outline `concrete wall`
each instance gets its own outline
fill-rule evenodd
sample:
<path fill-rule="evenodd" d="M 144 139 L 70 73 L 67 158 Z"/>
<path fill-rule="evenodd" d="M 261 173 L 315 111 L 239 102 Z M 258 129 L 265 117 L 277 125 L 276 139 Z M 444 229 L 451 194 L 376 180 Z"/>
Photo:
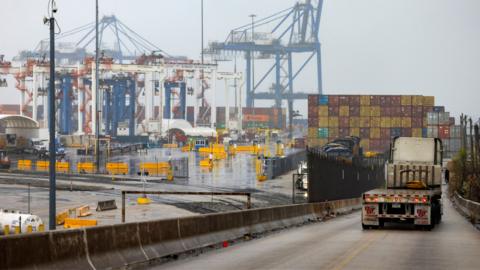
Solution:
<path fill-rule="evenodd" d="M 222 242 L 241 238 L 247 235 L 266 232 L 320 219 L 333 212 L 350 211 L 360 205 L 360 198 L 323 203 L 303 204 L 246 210 L 195 216 L 172 219 L 120 224 L 62 231 L 57 231 L 0 237 L 0 269 L 26 268 L 45 269 L 115 269 L 146 262 L 163 257 L 217 244 Z"/>
<path fill-rule="evenodd" d="M 480 203 L 465 199 L 456 192 L 455 193 L 453 197 L 455 203 L 460 212 L 464 215 L 469 218 L 472 223 L 476 224 L 480 224 Z"/>

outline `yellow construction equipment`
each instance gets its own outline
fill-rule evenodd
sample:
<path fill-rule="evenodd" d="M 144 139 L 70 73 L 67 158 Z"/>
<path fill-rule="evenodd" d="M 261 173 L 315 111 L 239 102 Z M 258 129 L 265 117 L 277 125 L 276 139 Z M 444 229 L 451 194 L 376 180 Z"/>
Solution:
<path fill-rule="evenodd" d="M 64 228 L 68 229 L 73 228 L 79 228 L 86 227 L 97 226 L 97 220 L 91 219 L 81 219 L 71 218 L 67 218 L 65 219 Z"/>
<path fill-rule="evenodd" d="M 208 158 L 204 159 L 200 161 L 200 166 L 203 167 L 213 168 L 213 160 L 212 160 Z"/>

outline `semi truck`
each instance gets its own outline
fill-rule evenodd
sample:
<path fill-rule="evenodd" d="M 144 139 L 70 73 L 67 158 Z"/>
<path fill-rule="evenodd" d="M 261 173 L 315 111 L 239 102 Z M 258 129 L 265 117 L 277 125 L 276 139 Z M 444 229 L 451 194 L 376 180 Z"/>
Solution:
<path fill-rule="evenodd" d="M 441 140 L 436 138 L 397 137 L 392 140 L 389 158 L 385 166 L 386 179 L 384 188 L 379 188 L 365 192 L 362 196 L 362 228 L 366 229 L 383 227 L 386 222 L 395 222 L 410 223 L 430 231 L 437 224 L 441 222 L 442 214 L 442 192 L 441 188 L 442 178 L 442 167 L 443 149 Z"/>

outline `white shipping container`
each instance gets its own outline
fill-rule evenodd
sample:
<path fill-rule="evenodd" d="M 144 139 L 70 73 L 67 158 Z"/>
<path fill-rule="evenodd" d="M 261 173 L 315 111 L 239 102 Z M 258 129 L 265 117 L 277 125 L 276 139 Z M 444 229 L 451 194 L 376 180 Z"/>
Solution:
<path fill-rule="evenodd" d="M 438 127 L 436 126 L 428 126 L 427 129 L 427 137 L 430 138 L 437 138 L 438 136 Z"/>
<path fill-rule="evenodd" d="M 428 112 L 427 115 L 427 125 L 433 125 L 435 126 L 439 124 L 439 113 L 435 112 Z"/>
<path fill-rule="evenodd" d="M 448 112 L 440 112 L 442 113 L 438 113 L 438 124 L 441 125 L 449 125 L 450 123 L 450 113 Z"/>

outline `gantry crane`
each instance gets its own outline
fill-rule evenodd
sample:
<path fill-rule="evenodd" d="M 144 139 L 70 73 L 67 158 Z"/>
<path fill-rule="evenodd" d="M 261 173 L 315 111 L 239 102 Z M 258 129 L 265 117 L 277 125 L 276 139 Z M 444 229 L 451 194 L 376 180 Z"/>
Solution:
<path fill-rule="evenodd" d="M 295 90 L 294 83 L 297 77 L 315 56 L 316 58 L 316 74 L 317 88 L 315 93 L 322 94 L 321 57 L 321 51 L 319 37 L 319 31 L 323 0 L 314 1 L 308 0 L 301 2 L 297 2 L 294 6 L 264 18 L 256 20 L 252 19 L 252 23 L 231 30 L 225 42 L 212 42 L 206 52 L 214 56 L 228 57 L 232 54 L 235 58 L 238 53 L 243 53 L 246 61 L 246 107 L 254 107 L 254 100 L 259 99 L 274 100 L 275 107 L 281 109 L 283 99 L 288 101 L 290 132 L 294 114 L 293 107 L 293 101 L 299 99 L 307 99 L 308 93 Z M 273 59 L 273 65 L 261 77 L 257 83 L 253 79 L 256 75 L 253 67 L 254 59 L 267 59 Z M 309 54 L 306 60 L 302 62 L 297 70 L 293 69 L 294 54 L 303 54 Z M 270 91 L 256 91 L 260 88 L 266 89 L 265 84 L 267 78 L 273 71 L 275 75 L 275 81 L 268 87 Z M 270 26 L 274 26 L 268 32 L 257 31 Z M 283 121 L 280 113 L 279 122 Z"/>

